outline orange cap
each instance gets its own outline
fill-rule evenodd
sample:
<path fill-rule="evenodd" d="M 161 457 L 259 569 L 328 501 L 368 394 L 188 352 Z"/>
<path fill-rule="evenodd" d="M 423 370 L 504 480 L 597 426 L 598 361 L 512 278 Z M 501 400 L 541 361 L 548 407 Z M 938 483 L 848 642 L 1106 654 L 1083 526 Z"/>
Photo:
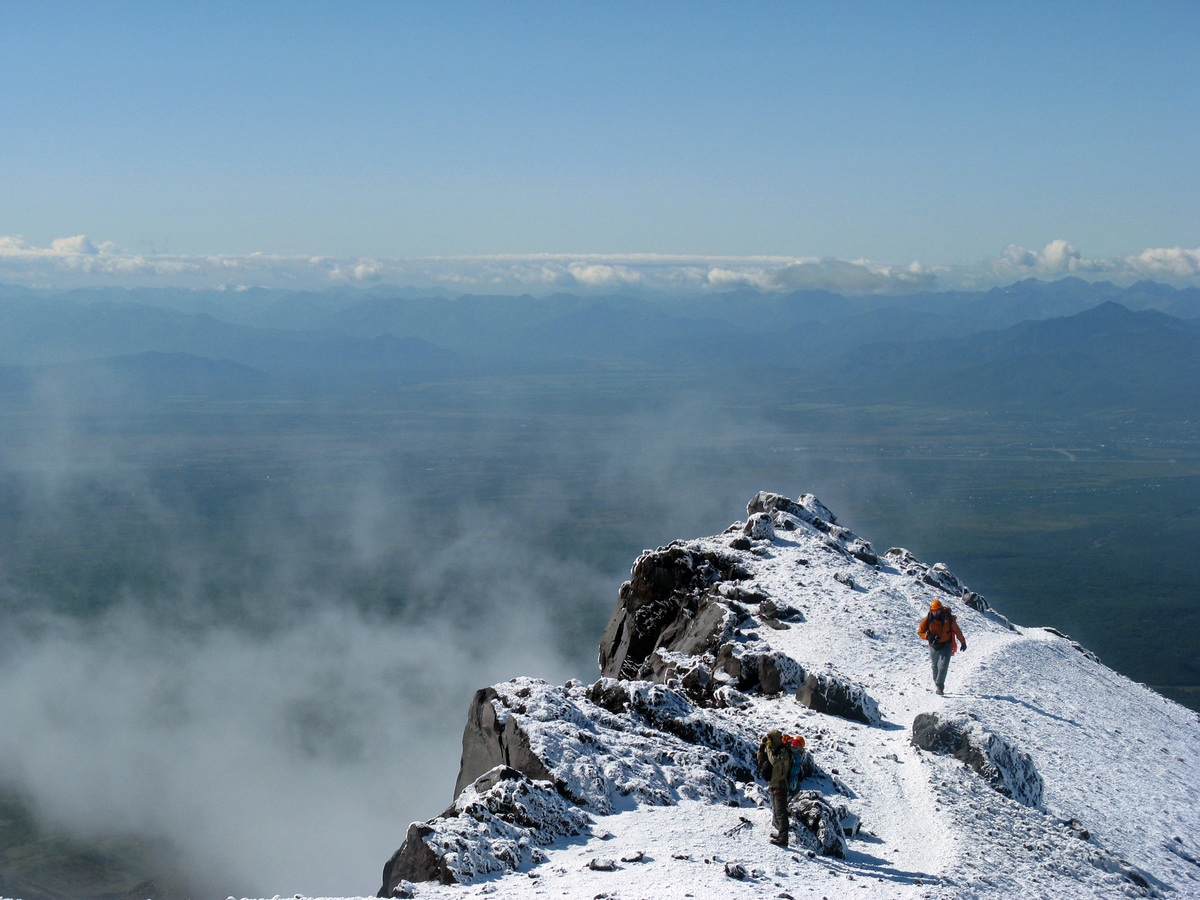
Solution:
<path fill-rule="evenodd" d="M 930 610 L 940 610 L 942 607 L 942 602 L 938 599 L 934 599 L 930 605 Z"/>

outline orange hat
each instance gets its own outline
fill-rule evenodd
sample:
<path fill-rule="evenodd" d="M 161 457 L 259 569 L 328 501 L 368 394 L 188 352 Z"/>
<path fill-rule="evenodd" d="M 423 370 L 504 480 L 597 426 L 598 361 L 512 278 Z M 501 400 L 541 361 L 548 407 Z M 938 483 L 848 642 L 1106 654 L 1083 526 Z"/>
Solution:
<path fill-rule="evenodd" d="M 939 599 L 935 599 L 931 602 L 930 609 L 933 611 L 939 610 L 942 608 L 942 604 Z"/>

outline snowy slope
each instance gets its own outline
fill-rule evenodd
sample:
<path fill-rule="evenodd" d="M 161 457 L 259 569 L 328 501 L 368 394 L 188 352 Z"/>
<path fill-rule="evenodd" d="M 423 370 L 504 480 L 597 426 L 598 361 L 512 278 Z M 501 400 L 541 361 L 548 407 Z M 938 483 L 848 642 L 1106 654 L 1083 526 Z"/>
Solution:
<path fill-rule="evenodd" d="M 730 896 L 855 898 L 1200 896 L 1200 718 L 1107 668 L 1068 639 L 1046 629 L 1017 627 L 992 611 L 972 609 L 957 597 L 964 588 L 942 567 L 928 567 L 903 554 L 846 553 L 853 539 L 813 497 L 807 507 L 828 514 L 814 523 L 776 510 L 771 526 L 738 523 L 723 535 L 674 544 L 683 551 L 735 557 L 748 578 L 713 591 L 736 597 L 750 590 L 799 611 L 782 629 L 745 604 L 732 600 L 724 637 L 735 645 L 793 660 L 807 673 L 834 676 L 861 687 L 877 706 L 880 722 L 872 725 L 813 711 L 797 701 L 794 682 L 774 696 L 723 688 L 720 708 L 694 704 L 666 687 L 637 682 L 624 688 L 643 718 L 604 710 L 601 686 L 551 686 L 523 679 L 495 687 L 491 706 L 502 721 L 514 716 L 555 781 L 524 781 L 523 791 L 559 808 L 560 830 L 510 829 L 516 871 L 466 873 L 463 884 L 415 883 L 410 892 L 429 900 L 494 893 L 504 897 L 719 898 Z M 845 859 L 808 853 L 800 841 L 785 850 L 769 844 L 770 814 L 762 787 L 738 776 L 747 749 L 770 726 L 805 735 L 817 770 L 805 784 L 860 818 L 861 830 L 847 838 Z M 955 758 L 918 749 L 911 741 L 913 720 L 927 711 L 957 722 L 1035 768 L 1042 794 L 1034 806 L 1016 802 Z M 935 597 L 953 606 L 969 646 L 953 658 L 945 697 L 933 694 L 927 652 L 915 628 Z M 474 819 L 460 810 L 425 839 L 432 842 L 472 825 L 456 853 L 489 855 L 504 838 L 496 821 Z M 469 787 L 458 803 L 486 802 Z M 712 653 L 695 658 L 712 668 Z"/>

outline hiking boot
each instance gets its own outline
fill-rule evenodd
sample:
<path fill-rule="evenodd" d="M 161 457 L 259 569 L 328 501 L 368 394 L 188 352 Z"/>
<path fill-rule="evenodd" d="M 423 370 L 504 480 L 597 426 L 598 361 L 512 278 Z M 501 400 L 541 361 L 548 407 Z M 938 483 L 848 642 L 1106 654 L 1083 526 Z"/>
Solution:
<path fill-rule="evenodd" d="M 782 837 L 777 834 L 773 834 L 770 838 L 770 843 L 784 848 L 788 848 L 788 841 L 786 837 Z"/>
<path fill-rule="evenodd" d="M 936 687 L 936 694 L 939 695 L 944 695 L 944 691 L 942 687 Z"/>

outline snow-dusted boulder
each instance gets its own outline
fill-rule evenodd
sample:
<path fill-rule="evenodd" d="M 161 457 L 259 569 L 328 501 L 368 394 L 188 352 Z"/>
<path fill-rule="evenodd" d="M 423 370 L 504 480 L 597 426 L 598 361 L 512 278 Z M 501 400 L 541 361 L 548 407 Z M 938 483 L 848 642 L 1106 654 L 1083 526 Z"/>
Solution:
<path fill-rule="evenodd" d="M 992 732 L 974 719 L 964 716 L 943 720 L 935 713 L 923 713 L 914 718 L 911 742 L 921 749 L 959 759 L 983 777 L 999 792 L 1026 806 L 1036 807 L 1041 805 L 1044 789 L 1043 781 L 1030 756 L 999 735 Z"/>
<path fill-rule="evenodd" d="M 744 533 L 753 540 L 775 540 L 775 527 L 771 516 L 766 513 L 757 513 L 750 516 L 744 528 Z"/>
<path fill-rule="evenodd" d="M 803 621 L 804 617 L 800 610 L 785 601 L 768 598 L 760 606 L 760 613 L 763 618 L 783 622 Z"/>
<path fill-rule="evenodd" d="M 962 599 L 967 606 L 979 612 L 986 612 L 991 609 L 990 605 L 985 598 L 976 592 L 968 590 L 963 594 Z"/>
<path fill-rule="evenodd" d="M 808 675 L 796 696 L 802 704 L 818 712 L 834 715 L 872 725 L 879 725 L 881 718 L 877 704 L 867 693 L 865 689 L 846 680 L 833 675 L 819 675 L 814 673 Z"/>
<path fill-rule="evenodd" d="M 799 845 L 822 855 L 844 858 L 846 854 L 846 845 L 841 824 L 843 813 L 835 808 L 818 791 L 801 791 L 788 803 L 793 825 L 792 831 Z"/>
<path fill-rule="evenodd" d="M 798 663 L 761 641 L 729 642 L 718 648 L 713 660 L 713 667 L 716 682 L 731 681 L 742 692 L 757 691 L 769 695 L 798 690 L 805 680 L 805 671 Z"/>
<path fill-rule="evenodd" d="M 464 731 L 459 773 L 455 787 L 455 796 L 484 773 L 498 766 L 510 767 L 534 779 L 551 780 L 552 776 L 544 764 L 531 750 L 527 736 L 518 723 L 518 719 L 508 714 L 504 704 L 496 702 L 500 696 L 495 688 L 489 687 L 476 692 L 471 702 Z"/>
<path fill-rule="evenodd" d="M 411 825 L 402 846 L 385 865 L 379 897 L 392 897 L 405 882 L 436 881 L 446 884 L 469 883 L 478 875 L 527 867 L 544 859 L 539 847 L 549 845 L 562 836 L 579 834 L 591 824 L 590 816 L 560 795 L 549 782 L 532 780 L 511 767 L 497 766 L 466 787 L 449 810 L 432 820 Z"/>

